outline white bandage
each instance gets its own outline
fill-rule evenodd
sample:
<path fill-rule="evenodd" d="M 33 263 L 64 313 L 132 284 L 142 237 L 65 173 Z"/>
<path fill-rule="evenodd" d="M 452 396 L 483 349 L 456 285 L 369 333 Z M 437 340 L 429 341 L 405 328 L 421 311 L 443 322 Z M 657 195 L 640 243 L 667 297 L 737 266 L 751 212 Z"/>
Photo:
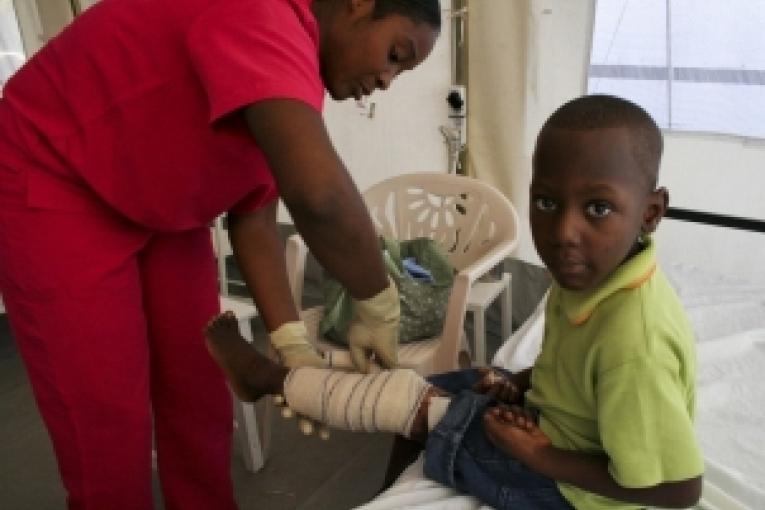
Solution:
<path fill-rule="evenodd" d="M 335 428 L 357 431 L 398 433 L 408 437 L 415 416 L 430 384 L 410 369 L 397 369 L 371 374 L 348 373 L 339 371 L 306 367 L 300 367 L 290 371 L 284 383 L 284 394 L 289 406 L 297 412 Z"/>
<path fill-rule="evenodd" d="M 439 396 L 432 396 L 429 401 L 427 420 L 428 422 L 428 431 L 432 431 L 441 420 L 446 413 L 449 405 L 451 401 L 451 397 Z"/>

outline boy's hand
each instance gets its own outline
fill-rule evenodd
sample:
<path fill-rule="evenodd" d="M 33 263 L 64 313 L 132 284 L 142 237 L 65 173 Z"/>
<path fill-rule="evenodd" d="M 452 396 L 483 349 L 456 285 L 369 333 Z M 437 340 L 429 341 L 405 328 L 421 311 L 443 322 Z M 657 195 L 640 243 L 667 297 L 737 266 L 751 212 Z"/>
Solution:
<path fill-rule="evenodd" d="M 273 395 L 273 402 L 276 408 L 280 409 L 280 413 L 284 419 L 289 419 L 293 417 L 297 417 L 298 427 L 304 435 L 308 436 L 313 434 L 318 429 L 319 437 L 324 440 L 329 439 L 330 434 L 328 429 L 325 425 L 321 423 L 294 412 L 288 405 L 283 395 Z"/>
<path fill-rule="evenodd" d="M 534 461 L 539 459 L 551 445 L 551 441 L 539 428 L 532 413 L 518 406 L 513 406 L 509 408 L 499 406 L 488 409 L 483 416 L 483 425 L 488 437 L 492 443 L 504 452 L 530 466 L 534 465 Z"/>
<path fill-rule="evenodd" d="M 522 401 L 523 393 L 516 382 L 502 372 L 486 367 L 478 368 L 478 372 L 482 374 L 482 378 L 472 388 L 474 392 L 485 394 L 500 402 L 511 404 L 517 404 Z"/>

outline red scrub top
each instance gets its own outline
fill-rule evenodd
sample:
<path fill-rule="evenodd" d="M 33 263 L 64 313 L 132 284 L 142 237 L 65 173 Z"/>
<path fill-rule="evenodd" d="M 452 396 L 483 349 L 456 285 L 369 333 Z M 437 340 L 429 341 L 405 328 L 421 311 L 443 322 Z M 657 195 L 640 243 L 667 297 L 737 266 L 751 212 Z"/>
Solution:
<path fill-rule="evenodd" d="M 152 229 L 174 231 L 202 226 L 224 211 L 250 212 L 270 202 L 278 196 L 274 180 L 263 154 L 248 131 L 240 108 L 266 98 L 299 99 L 321 112 L 324 90 L 319 71 L 317 23 L 310 9 L 311 0 L 101 0 L 35 55 L 6 85 L 0 106 L 1 164 L 27 169 L 27 202 L 32 206 L 63 210 L 83 210 L 103 201 L 131 220 Z"/>

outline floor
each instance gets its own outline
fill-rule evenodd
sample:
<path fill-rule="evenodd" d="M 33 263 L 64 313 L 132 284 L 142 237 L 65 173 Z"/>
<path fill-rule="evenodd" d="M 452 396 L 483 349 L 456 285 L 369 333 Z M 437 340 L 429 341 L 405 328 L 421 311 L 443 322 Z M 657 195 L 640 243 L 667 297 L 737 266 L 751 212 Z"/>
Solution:
<path fill-rule="evenodd" d="M 233 452 L 232 472 L 237 500 L 241 509 L 298 510 L 342 510 L 352 508 L 371 499 L 381 486 L 389 450 L 393 437 L 385 434 L 368 435 L 334 431 L 329 442 L 304 436 L 297 430 L 294 420 L 285 421 L 278 415 L 274 419 L 272 446 L 266 464 L 260 472 L 253 474 L 246 472 L 238 451 Z M 0 510 L 64 510 L 65 496 L 58 474 L 50 442 L 35 405 L 25 371 L 16 351 L 6 317 L 0 315 Z M 499 344 L 497 313 L 491 313 L 488 322 L 489 335 L 487 349 L 490 357 Z M 253 325 L 257 341 L 264 341 L 262 326 L 255 321 Z M 158 485 L 155 478 L 156 508 L 162 508 Z"/>

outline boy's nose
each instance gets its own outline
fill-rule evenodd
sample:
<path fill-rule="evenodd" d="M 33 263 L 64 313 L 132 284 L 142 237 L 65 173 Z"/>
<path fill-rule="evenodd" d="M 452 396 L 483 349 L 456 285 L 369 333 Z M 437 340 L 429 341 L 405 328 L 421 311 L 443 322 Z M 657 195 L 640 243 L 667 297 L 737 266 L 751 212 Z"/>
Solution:
<path fill-rule="evenodd" d="M 581 220 L 579 216 L 570 211 L 563 210 L 560 214 L 554 228 L 554 239 L 557 244 L 565 246 L 578 245 L 581 240 Z"/>

